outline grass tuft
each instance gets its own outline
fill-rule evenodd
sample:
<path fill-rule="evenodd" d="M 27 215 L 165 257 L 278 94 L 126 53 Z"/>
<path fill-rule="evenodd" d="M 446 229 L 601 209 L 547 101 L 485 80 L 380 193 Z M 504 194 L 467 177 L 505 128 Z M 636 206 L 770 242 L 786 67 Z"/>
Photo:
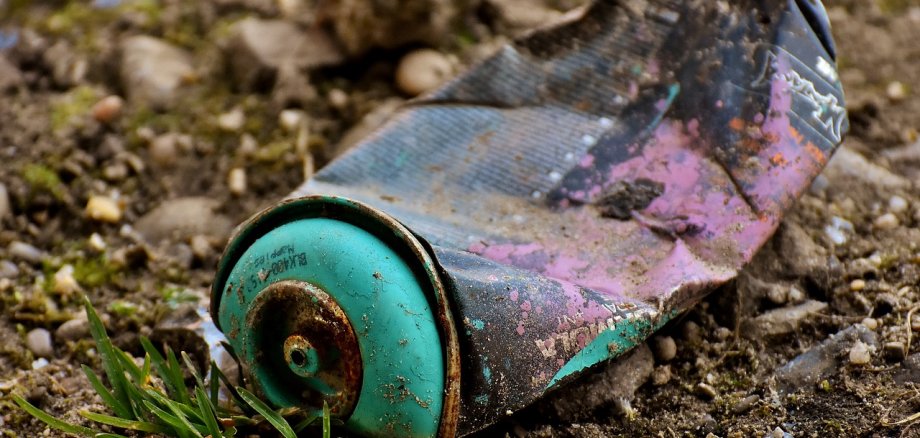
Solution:
<path fill-rule="evenodd" d="M 109 387 L 85 364 L 82 368 L 90 383 L 113 415 L 81 410 L 80 415 L 90 421 L 125 431 L 148 433 L 180 438 L 231 438 L 239 434 L 245 436 L 272 428 L 285 438 L 296 438 L 297 434 L 285 417 L 298 417 L 297 432 L 315 421 L 319 416 L 296 409 L 274 410 L 249 390 L 232 385 L 212 360 L 207 382 L 183 351 L 181 366 L 177 355 L 166 346 L 164 355 L 147 339 L 142 337 L 141 341 L 145 354 L 143 365 L 139 366 L 131 356 L 113 345 L 99 317 L 88 299 L 84 298 L 91 333 L 95 341 Z M 73 435 L 92 437 L 123 437 L 115 433 L 105 433 L 79 425 L 70 424 L 54 417 L 33 405 L 17 393 L 11 397 L 24 411 L 55 429 Z M 219 398 L 222 383 L 236 406 L 223 406 Z M 323 437 L 330 437 L 329 409 L 323 406 Z M 194 378 L 194 386 L 190 389 L 185 380 L 186 371 Z"/>

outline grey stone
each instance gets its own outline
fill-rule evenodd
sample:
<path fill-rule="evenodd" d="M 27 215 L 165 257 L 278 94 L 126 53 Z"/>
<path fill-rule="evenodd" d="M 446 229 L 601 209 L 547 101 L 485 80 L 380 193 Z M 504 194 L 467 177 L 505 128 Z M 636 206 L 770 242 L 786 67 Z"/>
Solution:
<path fill-rule="evenodd" d="M 23 78 L 21 73 L 18 68 L 5 58 L 4 56 L 0 55 L 0 92 L 6 91 L 6 90 L 20 86 L 23 82 Z"/>
<path fill-rule="evenodd" d="M 44 256 L 44 253 L 40 250 L 32 245 L 18 241 L 12 241 L 8 247 L 8 254 L 14 258 L 26 261 L 35 264 L 40 263 Z"/>
<path fill-rule="evenodd" d="M 55 332 L 55 337 L 61 340 L 76 341 L 84 338 L 89 335 L 89 323 L 85 316 L 81 316 L 67 321 L 60 325 Z"/>
<path fill-rule="evenodd" d="M 11 216 L 12 213 L 10 200 L 8 191 L 6 187 L 3 183 L 0 183 L 0 228 L 2 228 L 2 222 L 6 217 Z"/>
<path fill-rule="evenodd" d="M 813 390 L 818 382 L 834 374 L 839 367 L 849 361 L 849 353 L 852 346 L 858 341 L 863 343 L 872 348 L 877 348 L 878 342 L 875 333 L 861 325 L 857 324 L 832 335 L 824 341 L 793 359 L 778 369 L 775 374 L 779 389 L 784 392 L 789 393 L 801 389 Z"/>
<path fill-rule="evenodd" d="M 26 333 L 26 347 L 35 355 L 41 357 L 53 357 L 53 346 L 50 332 L 43 328 L 36 328 Z"/>
<path fill-rule="evenodd" d="M 86 59 L 80 55 L 70 44 L 63 40 L 59 40 L 45 52 L 43 57 L 46 64 L 51 67 L 52 78 L 57 85 L 64 87 L 71 87 L 80 84 L 84 79 L 88 71 L 89 65 Z"/>
<path fill-rule="evenodd" d="M 669 336 L 657 336 L 652 339 L 651 344 L 656 359 L 660 362 L 667 362 L 671 360 L 676 356 L 677 350 L 676 344 L 673 338 Z"/>
<path fill-rule="evenodd" d="M 551 402 L 551 410 L 553 415 L 571 420 L 577 420 L 583 418 L 598 407 L 620 400 L 628 401 L 633 399 L 635 391 L 648 380 L 654 370 L 654 360 L 652 352 L 646 344 L 642 343 L 634 349 L 595 374 L 586 377 L 560 390 L 559 395 Z"/>
<path fill-rule="evenodd" d="M 831 182 L 855 179 L 868 185 L 892 189 L 909 189 L 911 185 L 910 181 L 893 173 L 885 168 L 870 162 L 860 154 L 846 147 L 840 147 L 830 160 L 824 173 Z"/>
<path fill-rule="evenodd" d="M 20 271 L 16 264 L 8 260 L 0 260 L 0 278 L 4 278 L 9 279 L 15 278 L 19 275 Z"/>
<path fill-rule="evenodd" d="M 743 332 L 744 336 L 753 339 L 759 338 L 765 336 L 776 336 L 790 334 L 797 330 L 803 321 L 808 318 L 810 314 L 819 312 L 824 310 L 828 307 L 827 303 L 811 300 L 807 300 L 801 304 L 792 306 L 774 309 L 766 312 L 751 320 L 743 321 Z"/>
<path fill-rule="evenodd" d="M 798 277 L 811 277 L 828 271 L 828 253 L 827 249 L 816 243 L 806 231 L 799 225 L 791 221 L 785 221 L 780 229 L 778 238 L 779 246 L 777 251 L 791 275 Z"/>
<path fill-rule="evenodd" d="M 233 227 L 233 223 L 226 217 L 215 211 L 220 204 L 212 199 L 200 197 L 190 197 L 167 200 L 140 218 L 134 225 L 135 230 L 149 242 L 156 244 L 168 238 L 185 241 L 196 235 L 203 235 L 223 239 Z"/>
<path fill-rule="evenodd" d="M 750 395 L 741 399 L 731 408 L 733 413 L 738 414 L 742 414 L 750 410 L 760 399 L 759 395 L 753 394 L 755 395 Z"/>
<path fill-rule="evenodd" d="M 238 23 L 234 27 L 228 49 L 228 55 L 235 81 L 244 89 L 251 90 L 272 84 L 281 67 L 290 66 L 297 69 L 305 69 L 338 64 L 344 60 L 344 55 L 331 37 L 319 28 L 314 28 L 303 30 L 293 23 L 282 20 L 265 20 L 254 18 L 247 18 Z"/>
<path fill-rule="evenodd" d="M 127 38 L 121 42 L 121 65 L 120 69 L 121 79 L 129 99 L 137 103 L 145 103 L 156 109 L 166 109 L 175 105 L 183 87 L 193 79 L 195 74 L 191 56 L 185 51 L 159 39 L 148 36 L 141 35 Z"/>

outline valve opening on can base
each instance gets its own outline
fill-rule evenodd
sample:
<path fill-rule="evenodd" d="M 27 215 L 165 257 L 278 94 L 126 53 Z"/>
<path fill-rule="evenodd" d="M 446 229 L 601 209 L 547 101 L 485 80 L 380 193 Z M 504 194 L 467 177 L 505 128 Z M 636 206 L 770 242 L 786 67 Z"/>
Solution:
<path fill-rule="evenodd" d="M 261 389 L 270 400 L 279 405 L 301 406 L 310 409 L 321 410 L 324 401 L 337 415 L 346 416 L 354 409 L 361 387 L 361 357 L 355 335 L 345 314 L 332 297 L 315 285 L 301 281 L 284 280 L 272 283 L 265 287 L 251 306 L 246 319 L 251 330 L 246 338 L 250 347 L 243 351 L 256 352 L 250 360 L 251 371 L 259 380 Z"/>

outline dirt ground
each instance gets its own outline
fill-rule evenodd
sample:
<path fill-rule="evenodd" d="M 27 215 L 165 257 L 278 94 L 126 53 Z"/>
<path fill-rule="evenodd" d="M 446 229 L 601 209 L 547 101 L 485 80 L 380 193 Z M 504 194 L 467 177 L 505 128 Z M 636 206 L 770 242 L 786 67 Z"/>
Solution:
<path fill-rule="evenodd" d="M 81 362 L 99 367 L 80 307 L 79 294 L 86 293 L 101 311 L 118 346 L 139 353 L 138 334 L 176 340 L 178 348 L 202 352 L 202 341 L 194 330 L 223 244 L 233 226 L 292 191 L 307 176 L 334 157 L 405 99 L 411 90 L 395 72 L 402 56 L 422 46 L 437 48 L 444 70 L 457 71 L 483 57 L 504 41 L 585 2 L 573 0 L 420 0 L 394 12 L 393 2 L 377 1 L 382 9 L 366 11 L 369 0 L 327 1 L 268 0 L 0 1 L 0 183 L 0 430 L 6 436 L 57 435 L 17 408 L 6 395 L 17 390 L 54 415 L 81 422 L 75 411 L 100 404 L 79 369 Z M 591 437 L 603 436 L 834 437 L 920 436 L 920 346 L 910 344 L 920 336 L 920 79 L 920 0 L 828 0 L 852 129 L 842 149 L 784 222 L 779 232 L 740 277 L 667 326 L 649 343 L 651 354 L 630 356 L 625 367 L 602 371 L 594 380 L 629 375 L 637 390 L 577 412 L 566 405 L 577 393 L 563 391 L 485 431 L 480 436 Z M 273 43 L 266 35 L 286 35 L 307 35 L 308 48 Z M 249 16 L 278 21 L 249 35 L 241 23 Z M 144 64 L 152 52 L 164 56 L 157 65 Z M 604 385 L 582 385 L 579 390 L 599 391 Z"/>

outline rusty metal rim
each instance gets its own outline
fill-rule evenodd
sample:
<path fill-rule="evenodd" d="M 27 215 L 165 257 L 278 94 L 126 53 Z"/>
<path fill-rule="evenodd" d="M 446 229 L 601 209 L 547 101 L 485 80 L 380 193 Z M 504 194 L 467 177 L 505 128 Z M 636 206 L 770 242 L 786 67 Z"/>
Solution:
<path fill-rule="evenodd" d="M 429 279 L 433 293 L 435 314 L 444 344 L 445 377 L 444 400 L 438 431 L 439 437 L 452 437 L 456 435 L 459 417 L 460 399 L 460 368 L 459 343 L 451 310 L 445 287 L 438 273 L 438 266 L 421 241 L 396 219 L 363 203 L 342 197 L 310 195 L 303 197 L 285 200 L 256 214 L 236 228 L 220 258 L 211 291 L 210 314 L 220 330 L 219 311 L 223 288 L 233 267 L 246 249 L 267 232 L 281 224 L 310 217 L 328 217 L 355 225 L 366 230 L 392 246 L 397 253 L 402 253 L 409 260 L 417 260 L 413 267 Z"/>

